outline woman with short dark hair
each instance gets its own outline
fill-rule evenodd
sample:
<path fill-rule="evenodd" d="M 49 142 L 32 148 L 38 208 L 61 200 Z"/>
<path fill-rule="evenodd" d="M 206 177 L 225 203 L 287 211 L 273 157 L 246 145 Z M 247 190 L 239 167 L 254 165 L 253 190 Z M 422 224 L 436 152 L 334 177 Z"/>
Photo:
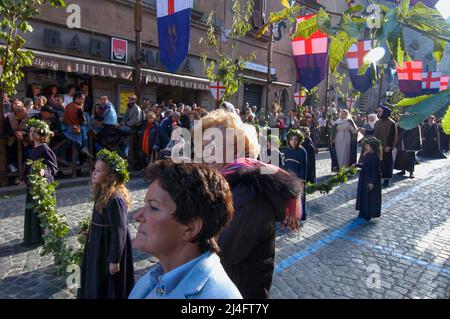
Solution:
<path fill-rule="evenodd" d="M 135 217 L 139 225 L 133 247 L 151 254 L 159 259 L 159 263 L 141 278 L 129 296 L 130 299 L 150 299 L 159 298 L 182 299 L 233 299 L 242 298 L 238 290 L 226 274 L 217 255 L 219 251 L 216 239 L 220 232 L 229 222 L 234 212 L 232 194 L 227 182 L 216 169 L 201 165 L 189 164 L 174 164 L 171 160 L 157 161 L 147 169 L 147 178 L 151 181 L 145 200 L 145 206 L 139 210 Z"/>

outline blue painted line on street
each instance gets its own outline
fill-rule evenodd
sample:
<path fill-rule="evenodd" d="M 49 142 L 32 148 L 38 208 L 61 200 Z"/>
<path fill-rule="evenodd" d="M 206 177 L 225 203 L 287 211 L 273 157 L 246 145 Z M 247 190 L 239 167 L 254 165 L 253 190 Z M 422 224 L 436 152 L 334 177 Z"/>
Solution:
<path fill-rule="evenodd" d="M 416 258 L 411 257 L 395 251 L 394 249 L 388 247 L 384 247 L 380 245 L 374 244 L 368 241 L 345 235 L 342 238 L 350 241 L 356 244 L 361 245 L 367 246 L 375 250 L 378 250 L 389 255 L 410 261 L 411 262 L 422 266 L 430 270 L 435 271 L 439 273 L 443 273 L 450 276 L 450 270 Z"/>
<path fill-rule="evenodd" d="M 282 260 L 276 264 L 274 271 L 275 273 L 279 273 L 298 262 L 304 258 L 316 252 L 326 245 L 344 236 L 350 231 L 354 230 L 362 224 L 367 223 L 364 219 L 357 219 L 346 224 L 332 233 L 317 240 L 313 243 L 302 250 Z M 406 191 L 399 194 L 382 205 L 382 209 L 386 209 L 406 198 L 421 188 L 435 182 L 436 180 L 446 178 L 449 173 L 442 175 L 438 175 Z"/>
<path fill-rule="evenodd" d="M 316 241 L 312 244 L 308 246 L 303 250 L 294 254 L 280 262 L 276 266 L 274 272 L 277 273 L 281 272 L 295 263 L 317 251 L 324 246 L 331 243 L 337 239 L 343 236 L 348 232 L 356 228 L 362 224 L 366 221 L 362 219 L 356 219 L 337 230 L 326 236 Z"/>

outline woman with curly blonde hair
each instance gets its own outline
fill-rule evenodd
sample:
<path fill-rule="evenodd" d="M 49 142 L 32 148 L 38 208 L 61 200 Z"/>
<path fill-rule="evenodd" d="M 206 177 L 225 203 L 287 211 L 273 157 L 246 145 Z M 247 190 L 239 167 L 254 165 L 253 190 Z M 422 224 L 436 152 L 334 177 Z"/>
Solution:
<path fill-rule="evenodd" d="M 261 148 L 259 144 L 255 126 L 243 123 L 236 113 L 220 109 L 210 113 L 198 122 L 199 127 L 194 127 L 194 142 L 198 144 L 196 128 L 203 131 L 202 141 L 205 150 L 211 142 L 215 144 L 215 154 L 223 154 L 223 158 L 217 156 L 214 161 L 208 161 L 216 166 L 228 182 L 232 191 L 235 213 L 228 227 L 224 229 L 219 239 L 220 254 L 221 262 L 226 272 L 245 299 L 253 299 L 268 298 L 271 286 L 274 267 L 276 223 L 285 221 L 286 217 L 301 218 L 289 208 L 294 206 L 290 202 L 296 202 L 301 195 L 301 185 L 298 179 L 276 166 L 267 164 L 257 160 Z M 224 141 L 208 139 L 209 133 L 204 131 L 210 128 L 216 128 L 222 132 Z M 227 129 L 233 129 L 227 132 L 230 138 L 226 138 Z M 226 156 L 227 151 L 232 154 Z"/>
<path fill-rule="evenodd" d="M 116 153 L 103 149 L 98 153 L 95 168 L 92 174 L 92 195 L 94 202 L 94 207 L 92 215 L 92 219 L 84 252 L 81 270 L 81 285 L 78 297 L 82 299 L 126 299 L 133 288 L 134 282 L 134 269 L 133 265 L 131 241 L 128 226 L 127 212 L 130 206 L 130 196 L 125 184 L 129 179 L 129 175 L 126 162 Z"/>

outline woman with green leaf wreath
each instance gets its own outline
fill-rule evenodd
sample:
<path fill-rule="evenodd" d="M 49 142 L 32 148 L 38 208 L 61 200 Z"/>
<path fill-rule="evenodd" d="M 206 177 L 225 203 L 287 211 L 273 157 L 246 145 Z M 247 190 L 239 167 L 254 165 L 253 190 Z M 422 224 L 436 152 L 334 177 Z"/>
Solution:
<path fill-rule="evenodd" d="M 126 299 L 134 286 L 134 271 L 131 242 L 128 226 L 127 212 L 130 206 L 130 196 L 125 184 L 129 179 L 129 174 L 126 161 L 116 153 L 103 149 L 97 155 L 97 160 L 92 176 L 92 193 L 94 204 L 92 219 L 82 260 L 80 288 L 78 294 L 79 299 Z"/>
<path fill-rule="evenodd" d="M 46 167 L 40 171 L 40 175 L 47 178 L 49 184 L 53 182 L 58 169 L 56 156 L 48 145 L 50 139 L 53 135 L 48 125 L 44 122 L 34 119 L 28 121 L 27 126 L 29 130 L 29 136 L 34 145 L 33 149 L 29 152 L 29 160 L 36 161 L 42 159 Z M 23 245 L 29 247 L 43 244 L 43 232 L 40 219 L 38 215 L 34 210 L 33 199 L 30 193 L 30 183 L 28 176 L 31 171 L 31 167 L 27 164 L 25 171 L 25 180 L 19 184 L 27 186 L 26 204 L 24 226 L 24 240 Z"/>

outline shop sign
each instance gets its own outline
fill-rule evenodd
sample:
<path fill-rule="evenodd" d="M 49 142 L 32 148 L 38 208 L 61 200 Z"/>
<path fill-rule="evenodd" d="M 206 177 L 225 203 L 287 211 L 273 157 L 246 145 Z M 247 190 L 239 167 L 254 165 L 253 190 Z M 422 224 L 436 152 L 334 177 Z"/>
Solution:
<path fill-rule="evenodd" d="M 126 40 L 116 38 L 112 37 L 111 40 L 111 60 L 115 62 L 126 63 L 127 63 L 128 59 L 128 41 Z"/>

